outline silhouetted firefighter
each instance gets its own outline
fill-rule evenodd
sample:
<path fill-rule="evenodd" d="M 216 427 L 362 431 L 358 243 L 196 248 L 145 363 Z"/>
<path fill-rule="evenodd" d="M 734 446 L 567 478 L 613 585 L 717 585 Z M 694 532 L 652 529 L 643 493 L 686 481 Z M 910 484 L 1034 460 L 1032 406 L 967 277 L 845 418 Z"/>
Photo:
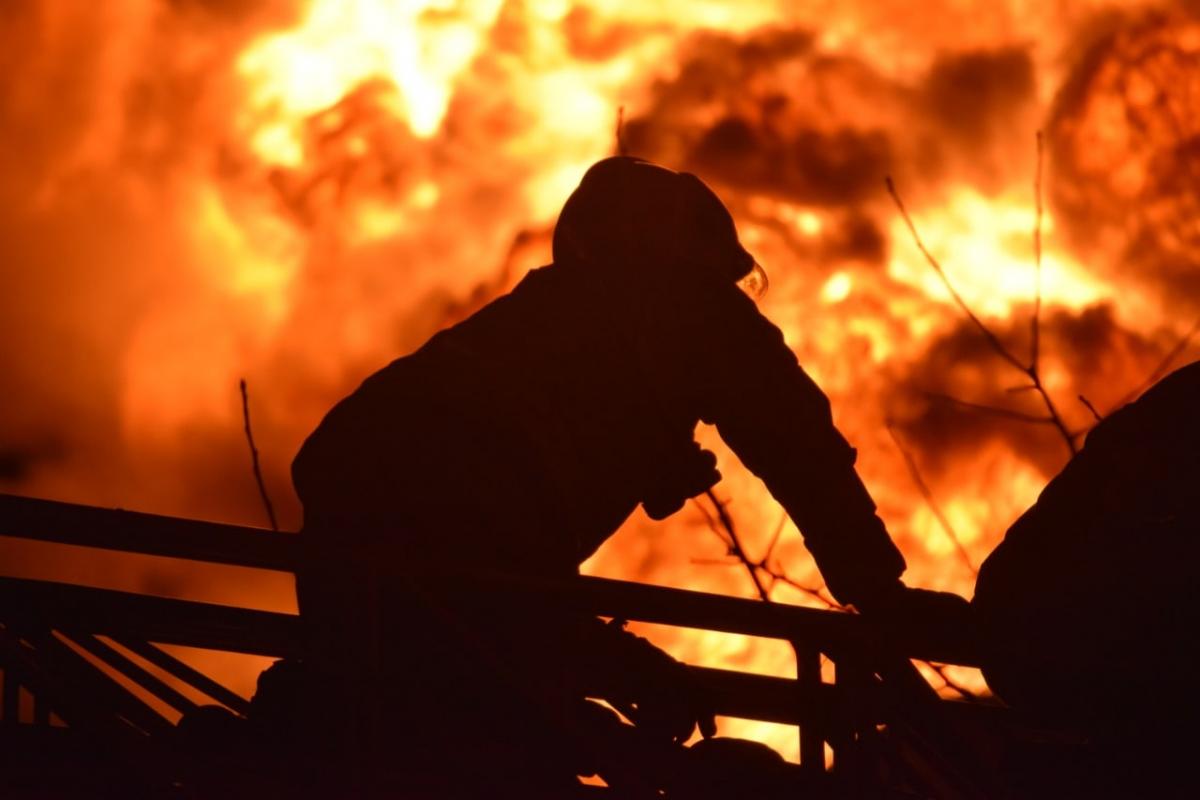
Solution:
<path fill-rule="evenodd" d="M 905 566 L 854 468 L 855 452 L 833 426 L 828 400 L 738 283 L 756 268 L 723 204 L 698 178 L 620 156 L 593 165 L 565 205 L 553 236 L 554 265 L 533 271 L 509 294 L 373 375 L 331 411 L 303 446 L 292 468 L 304 507 L 308 561 L 299 573 L 298 593 L 310 640 L 310 663 L 331 693 L 330 734 L 372 770 L 384 763 L 411 792 L 455 790 L 499 797 L 499 786 L 553 792 L 598 769 L 610 782 L 649 783 L 698 724 L 706 737 L 715 729 L 680 665 L 647 642 L 612 626 L 559 609 L 523 606 L 451 578 L 442 585 L 405 576 L 460 568 L 539 577 L 570 577 L 640 503 L 652 518 L 664 518 L 717 482 L 716 458 L 692 438 L 697 421 L 709 422 L 792 515 L 835 597 L 871 615 L 930 601 L 931 594 L 906 589 L 899 580 Z M 635 726 L 622 726 L 606 708 L 583 701 L 588 690 L 627 710 Z"/>

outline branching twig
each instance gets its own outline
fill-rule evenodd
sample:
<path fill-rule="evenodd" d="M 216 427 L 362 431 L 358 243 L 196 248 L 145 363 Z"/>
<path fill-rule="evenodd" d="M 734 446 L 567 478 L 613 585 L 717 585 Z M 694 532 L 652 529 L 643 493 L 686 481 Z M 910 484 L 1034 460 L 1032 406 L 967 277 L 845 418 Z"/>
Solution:
<path fill-rule="evenodd" d="M 888 432 L 904 460 L 909 472 L 910 476 L 933 513 L 940 526 L 953 545 L 959 557 L 974 577 L 978 577 L 978 571 L 956 532 L 934 497 L 931 490 L 925 481 L 915 461 L 896 433 L 893 425 L 889 421 L 886 425 Z"/>
<path fill-rule="evenodd" d="M 989 343 L 995 352 L 1015 368 L 1023 372 L 1027 371 L 1026 366 L 1001 343 L 994 333 L 978 318 L 954 287 L 940 263 L 927 248 L 896 189 L 892 177 L 888 175 L 885 180 L 888 191 L 901 214 L 918 249 L 935 272 L 958 306 Z"/>
<path fill-rule="evenodd" d="M 774 602 L 770 596 L 770 588 L 763 581 L 764 575 L 773 583 L 782 582 L 814 598 L 829 608 L 843 609 L 839 605 L 821 594 L 821 587 L 816 588 L 808 587 L 793 580 L 780 570 L 775 569 L 767 563 L 768 556 L 758 560 L 750 558 L 743 546 L 735 525 L 725 506 L 709 489 L 705 494 L 713 506 L 716 516 L 702 503 L 696 500 L 692 501 L 705 517 L 709 528 L 728 546 L 728 555 L 748 573 L 760 599 L 765 602 Z"/>
<path fill-rule="evenodd" d="M 251 454 L 253 472 L 272 530 L 278 531 L 279 529 L 273 506 L 267 492 L 260 468 L 258 451 L 255 445 L 251 427 L 247 386 L 245 379 L 240 379 L 239 385 L 242 401 L 242 407 L 245 433 Z"/>
<path fill-rule="evenodd" d="M 712 490 L 708 489 L 705 494 L 713 504 L 717 517 L 728 536 L 728 540 L 731 546 L 731 554 L 737 557 L 743 564 L 750 577 L 761 600 L 771 602 L 769 592 L 760 579 L 755 563 L 748 556 L 742 545 L 733 523 L 724 506 L 718 499 Z"/>
<path fill-rule="evenodd" d="M 838 603 L 830 596 L 826 596 L 827 588 L 823 585 L 815 587 L 803 584 L 792 578 L 782 571 L 775 568 L 763 567 L 764 571 L 776 582 L 784 584 L 818 600 L 831 610 L 847 611 L 846 607 Z"/>
<path fill-rule="evenodd" d="M 1072 458 L 1078 453 L 1078 447 L 1076 443 L 1077 434 L 1068 429 L 1051 397 L 1043 384 L 1039 373 L 1031 368 L 1029 374 L 1034 383 L 1035 388 L 1047 409 L 1052 424 L 1059 433 Z"/>
<path fill-rule="evenodd" d="M 732 520 L 723 505 L 710 489 L 706 494 L 716 510 L 716 518 L 701 504 L 697 503 L 714 533 L 730 547 L 730 554 L 748 572 L 763 602 L 772 603 L 769 590 L 762 582 L 760 573 L 771 579 L 772 584 L 783 583 L 817 600 L 829 609 L 843 611 L 848 610 L 822 593 L 825 587 L 811 587 L 794 580 L 783 571 L 769 566 L 765 559 L 758 561 L 751 560 L 742 546 Z M 953 680 L 942 665 L 923 661 L 944 682 L 945 686 L 960 695 L 964 700 L 980 700 L 972 691 Z M 713 560 L 695 560 L 694 563 L 714 562 Z M 715 562 L 723 566 L 726 562 Z"/>
<path fill-rule="evenodd" d="M 1077 453 L 1076 437 L 1067 427 L 1043 383 L 1035 350 L 1033 359 L 1028 365 L 1023 363 L 1001 342 L 997 336 L 972 310 L 955 288 L 940 263 L 928 250 L 896 189 L 892 179 L 889 175 L 886 179 L 887 189 L 903 218 L 919 250 L 938 276 L 958 307 L 985 338 L 993 350 L 1012 367 L 1028 377 L 1033 388 L 1038 394 L 1047 410 L 1051 425 L 1057 429 L 1072 457 Z M 1039 326 L 1041 298 L 1040 263 L 1041 243 L 1041 212 L 1036 217 L 1035 234 L 1035 246 L 1039 269 L 1034 325 Z M 1039 143 L 1039 175 L 1036 185 L 1039 197 L 1037 201 L 1040 209 L 1040 182 L 1041 147 Z"/>
<path fill-rule="evenodd" d="M 1025 423 L 1051 425 L 1055 424 L 1050 416 L 1041 416 L 985 404 L 971 402 L 939 392 L 923 391 L 922 393 L 929 398 L 943 401 L 979 412 L 1006 418 Z"/>
<path fill-rule="evenodd" d="M 736 557 L 735 546 L 728 535 L 723 529 L 720 522 L 711 513 L 706 506 L 693 498 L 692 502 L 705 518 L 708 528 L 721 539 L 727 548 L 727 556 Z M 711 498 L 711 491 L 709 495 Z"/>

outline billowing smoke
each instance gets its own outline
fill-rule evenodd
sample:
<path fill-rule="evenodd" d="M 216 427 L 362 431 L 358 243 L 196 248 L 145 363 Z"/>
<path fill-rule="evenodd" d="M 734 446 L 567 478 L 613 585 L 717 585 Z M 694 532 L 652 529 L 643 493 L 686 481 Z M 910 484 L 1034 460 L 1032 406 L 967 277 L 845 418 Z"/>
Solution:
<path fill-rule="evenodd" d="M 1059 93 L 1051 119 L 1054 147 L 1055 177 L 1053 199 L 1065 217 L 1072 242 L 1087 254 L 1095 269 L 1148 285 L 1173 313 L 1195 318 L 1200 311 L 1200 119 L 1200 18 L 1178 12 L 1158 13 L 1135 19 L 1115 18 L 1088 45 L 1080 65 Z"/>

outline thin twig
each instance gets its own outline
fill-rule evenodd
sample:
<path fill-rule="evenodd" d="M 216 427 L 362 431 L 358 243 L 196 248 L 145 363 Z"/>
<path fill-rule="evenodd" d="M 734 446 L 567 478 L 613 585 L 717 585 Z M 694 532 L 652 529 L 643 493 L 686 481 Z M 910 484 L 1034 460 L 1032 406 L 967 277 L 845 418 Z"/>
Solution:
<path fill-rule="evenodd" d="M 762 582 L 755 567 L 755 563 L 748 557 L 737 533 L 732 520 L 729 516 L 725 507 L 711 489 L 707 489 L 705 493 L 714 506 L 717 517 L 728 536 L 732 552 L 744 565 L 761 600 L 771 602 L 769 592 Z"/>
<path fill-rule="evenodd" d="M 1077 434 L 1072 433 L 1067 427 L 1051 397 L 1045 387 L 1037 370 L 1029 370 L 1029 374 L 1041 399 L 1046 407 L 1052 423 L 1059 433 L 1072 458 L 1078 453 L 1078 447 L 1076 443 Z"/>
<path fill-rule="evenodd" d="M 942 401 L 968 409 L 1029 424 L 1036 424 L 1053 425 L 1052 417 L 1035 415 L 985 404 L 976 403 L 938 392 L 922 391 L 924 395 L 930 398 Z"/>
<path fill-rule="evenodd" d="M 773 603 L 769 591 L 762 581 L 759 571 L 770 578 L 773 584 L 783 583 L 815 599 L 831 610 L 847 611 L 846 607 L 823 595 L 824 585 L 816 588 L 804 585 L 793 579 L 784 572 L 768 566 L 765 559 L 757 562 L 749 558 L 741 544 L 732 519 L 721 502 L 709 489 L 706 494 L 716 510 L 716 519 L 699 501 L 692 501 L 702 512 L 709 524 L 710 529 L 730 547 L 730 553 L 749 574 L 763 602 Z M 936 673 L 946 686 L 966 700 L 979 701 L 979 697 L 950 678 L 943 666 L 931 662 L 921 661 Z M 718 562 L 713 565 L 724 565 L 726 562 Z M 693 563 L 705 563 L 701 559 Z"/>
<path fill-rule="evenodd" d="M 912 455 L 903 444 L 896 432 L 893 424 L 889 420 L 886 424 L 886 429 L 903 458 L 911 478 L 938 522 L 941 528 L 953 545 L 958 556 L 974 577 L 978 577 L 978 571 L 956 531 L 944 513 L 933 495 L 932 491 L 924 479 Z"/>
<path fill-rule="evenodd" d="M 1103 417 L 1097 410 L 1087 397 L 1080 393 L 1078 396 L 1079 401 L 1088 409 L 1098 423 L 1103 421 Z"/>
<path fill-rule="evenodd" d="M 921 237 L 894 185 L 893 179 L 889 175 L 886 179 L 887 189 L 904 220 L 918 248 L 945 286 L 960 309 L 968 319 L 981 333 L 995 352 L 1012 367 L 1028 377 L 1034 390 L 1039 394 L 1047 410 L 1051 424 L 1055 427 L 1072 457 L 1078 452 L 1075 437 L 1067 427 L 1057 407 L 1045 387 L 1037 363 L 1024 365 L 975 314 L 954 287 L 941 265 L 925 246 Z M 1040 307 L 1040 281 L 1039 277 L 1038 303 Z"/>
<path fill-rule="evenodd" d="M 617 120 L 615 130 L 616 147 L 618 156 L 628 156 L 628 150 L 624 135 L 624 121 L 625 107 L 622 105 L 618 107 Z"/>
<path fill-rule="evenodd" d="M 939 261 L 928 250 L 896 189 L 891 175 L 885 178 L 888 191 L 901 214 L 919 250 L 933 269 L 960 309 L 987 340 L 995 352 L 1017 369 L 1024 372 L 1028 369 L 1002 344 L 996 336 L 974 313 L 952 284 Z"/>
<path fill-rule="evenodd" d="M 789 517 L 785 510 L 781 515 L 764 552 L 762 560 L 764 564 L 770 560 L 780 539 Z"/>
<path fill-rule="evenodd" d="M 723 503 L 709 490 L 706 494 L 716 511 L 716 518 L 705 505 L 697 500 L 692 501 L 704 516 L 709 528 L 728 547 L 728 555 L 736 561 L 728 562 L 714 559 L 708 560 L 696 560 L 692 563 L 703 564 L 707 562 L 712 566 L 737 565 L 745 569 L 750 576 L 761 600 L 765 602 L 774 602 L 770 596 L 770 588 L 763 583 L 762 576 L 764 575 L 771 579 L 772 585 L 776 582 L 782 582 L 814 598 L 829 608 L 844 610 L 841 606 L 821 595 L 821 587 L 817 588 L 808 587 L 793 580 L 782 571 L 768 566 L 766 557 L 757 561 L 750 558 L 744 549 L 734 523 Z"/>
<path fill-rule="evenodd" d="M 1200 332 L 1200 317 L 1198 317 L 1189 329 L 1163 358 L 1155 368 L 1139 386 L 1127 394 L 1118 402 L 1114 408 L 1118 408 L 1134 400 L 1146 391 L 1165 375 L 1175 360 L 1189 347 L 1193 340 Z"/>
<path fill-rule="evenodd" d="M 255 444 L 251 427 L 247 385 L 245 379 L 240 379 L 239 385 L 242 401 L 242 407 L 245 433 L 251 454 L 253 472 L 272 530 L 277 532 L 279 528 L 273 507 L 266 489 L 260 467 L 258 451 Z"/>
<path fill-rule="evenodd" d="M 1036 372 L 1039 365 L 1040 327 L 1040 315 L 1042 299 L 1042 233 L 1043 213 L 1042 186 L 1043 154 L 1044 150 L 1043 133 L 1040 129 L 1036 135 L 1037 153 L 1034 187 L 1036 209 L 1033 235 L 1035 268 L 1035 294 L 1034 309 L 1031 322 L 1031 349 L 1030 370 Z"/>
<path fill-rule="evenodd" d="M 764 567 L 764 571 L 775 580 L 818 600 L 831 610 L 846 611 L 846 607 L 838 603 L 831 597 L 827 597 L 822 590 L 828 591 L 823 584 L 818 587 L 809 586 L 799 582 L 782 572 Z"/>
<path fill-rule="evenodd" d="M 728 556 L 737 557 L 735 544 L 731 541 L 727 533 L 722 529 L 721 524 L 704 505 L 694 498 L 691 501 L 704 517 L 708 528 L 721 539 L 726 546 Z"/>

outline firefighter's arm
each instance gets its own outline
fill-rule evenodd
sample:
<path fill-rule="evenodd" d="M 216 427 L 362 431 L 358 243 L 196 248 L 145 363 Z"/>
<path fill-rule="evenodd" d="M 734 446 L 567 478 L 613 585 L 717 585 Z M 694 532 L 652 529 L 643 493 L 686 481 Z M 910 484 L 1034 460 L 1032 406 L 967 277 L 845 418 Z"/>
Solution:
<path fill-rule="evenodd" d="M 906 564 L 875 511 L 875 505 L 854 468 L 856 453 L 834 426 L 827 397 L 802 369 L 777 328 L 761 315 L 751 300 L 732 287 L 723 292 L 717 287 L 699 286 L 694 301 L 699 311 L 691 331 L 682 330 L 679 348 L 691 377 L 703 420 L 714 423 L 722 437 L 749 469 L 759 476 L 797 524 L 831 592 L 840 602 L 856 604 L 890 592 L 898 583 Z"/>

